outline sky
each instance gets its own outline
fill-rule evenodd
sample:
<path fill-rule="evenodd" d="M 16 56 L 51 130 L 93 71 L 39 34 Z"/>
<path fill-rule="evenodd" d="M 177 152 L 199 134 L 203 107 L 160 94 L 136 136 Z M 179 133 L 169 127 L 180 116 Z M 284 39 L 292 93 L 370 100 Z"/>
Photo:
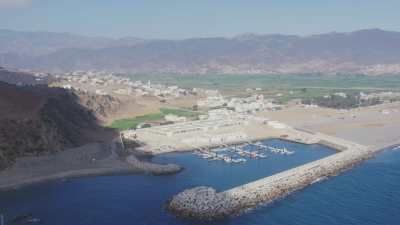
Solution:
<path fill-rule="evenodd" d="M 140 0 L 0 0 L 0 29 L 36 31 L 66 32 L 94 36 L 117 37 L 134 37 L 164 39 L 178 39 L 194 37 L 209 37 L 222 36 L 229 37 L 246 33 L 265 34 L 277 33 L 288 34 L 306 35 L 336 31 L 341 32 L 347 32 L 361 29 L 378 28 L 387 30 L 400 31 L 400 0 Z"/>

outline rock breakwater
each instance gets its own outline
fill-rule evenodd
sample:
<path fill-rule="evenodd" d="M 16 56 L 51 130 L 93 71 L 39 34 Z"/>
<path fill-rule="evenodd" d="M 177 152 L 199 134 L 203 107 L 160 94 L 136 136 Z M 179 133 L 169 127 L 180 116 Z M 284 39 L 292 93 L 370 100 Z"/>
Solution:
<path fill-rule="evenodd" d="M 227 190 L 222 192 L 218 192 L 214 189 L 210 187 L 198 187 L 186 190 L 174 196 L 168 204 L 167 208 L 171 211 L 179 216 L 201 219 L 215 219 L 238 214 L 246 210 L 257 206 L 261 204 L 266 204 L 283 197 L 291 193 L 314 183 L 324 178 L 338 174 L 343 171 L 350 168 L 366 159 L 371 157 L 380 150 L 376 149 L 371 149 L 361 146 L 354 147 L 325 158 L 270 176 L 250 183 Z"/>
<path fill-rule="evenodd" d="M 178 165 L 174 164 L 168 164 L 164 165 L 147 162 L 139 160 L 133 155 L 131 155 L 126 158 L 126 160 L 129 164 L 134 166 L 134 167 L 143 171 L 147 173 L 150 173 L 156 175 L 161 175 L 172 174 L 180 172 L 183 168 Z"/>

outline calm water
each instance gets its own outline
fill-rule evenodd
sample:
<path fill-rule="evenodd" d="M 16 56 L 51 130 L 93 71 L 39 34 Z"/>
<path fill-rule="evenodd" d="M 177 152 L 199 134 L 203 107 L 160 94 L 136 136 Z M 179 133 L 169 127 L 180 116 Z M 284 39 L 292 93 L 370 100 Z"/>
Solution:
<path fill-rule="evenodd" d="M 274 155 L 266 159 L 258 160 L 253 160 L 243 165 L 231 165 L 220 162 L 208 162 L 196 156 L 189 154 L 171 154 L 158 157 L 153 161 L 162 162 L 175 162 L 185 166 L 185 170 L 179 174 L 168 176 L 150 176 L 142 175 L 97 177 L 74 179 L 66 181 L 58 181 L 27 187 L 14 191 L 0 193 L 0 211 L 10 218 L 23 214 L 31 213 L 43 221 L 38 224 L 55 225 L 118 225 L 141 224 L 157 225 L 166 224 L 274 224 L 294 225 L 298 224 L 307 225 L 396 225 L 400 224 L 400 150 L 386 151 L 375 158 L 339 176 L 311 186 L 271 205 L 258 208 L 242 216 L 209 223 L 178 219 L 166 212 L 162 206 L 165 201 L 174 194 L 186 188 L 202 185 L 209 185 L 222 190 L 260 178 L 334 153 L 332 150 L 318 145 L 308 146 L 276 140 L 267 140 L 268 144 L 276 146 L 284 146 L 297 152 L 290 156 Z"/>

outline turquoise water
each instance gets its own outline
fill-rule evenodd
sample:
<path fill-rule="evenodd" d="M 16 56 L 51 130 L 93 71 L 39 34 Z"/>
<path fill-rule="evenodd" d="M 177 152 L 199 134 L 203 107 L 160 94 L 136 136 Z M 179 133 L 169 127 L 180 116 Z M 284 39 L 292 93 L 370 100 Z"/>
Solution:
<path fill-rule="evenodd" d="M 172 224 L 261 224 L 272 225 L 279 224 L 294 225 L 298 224 L 307 225 L 345 225 L 349 224 L 366 225 L 396 225 L 400 223 L 400 150 L 386 151 L 374 159 L 370 160 L 339 176 L 311 186 L 271 205 L 261 207 L 241 216 L 213 222 L 204 222 L 180 219 L 175 217 L 164 210 L 163 205 L 168 198 L 184 189 L 200 185 L 209 185 L 222 190 L 260 178 L 335 153 L 326 147 L 315 145 L 309 146 L 277 140 L 267 140 L 268 145 L 284 146 L 291 150 L 296 150 L 295 154 L 290 156 L 272 155 L 266 159 L 250 161 L 243 165 L 232 165 L 221 162 L 208 162 L 191 154 L 170 154 L 154 158 L 158 162 L 176 162 L 187 168 L 179 174 L 168 176 L 135 175 L 127 176 L 108 176 L 73 179 L 65 181 L 57 181 L 25 187 L 17 190 L 0 193 L 0 211 L 9 219 L 16 216 L 30 213 L 42 220 L 39 224 L 56 225 L 87 225 Z"/>

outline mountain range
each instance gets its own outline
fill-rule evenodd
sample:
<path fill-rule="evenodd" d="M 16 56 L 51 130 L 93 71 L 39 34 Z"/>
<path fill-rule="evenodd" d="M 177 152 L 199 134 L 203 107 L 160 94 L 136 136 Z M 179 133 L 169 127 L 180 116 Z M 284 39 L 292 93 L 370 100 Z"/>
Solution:
<path fill-rule="evenodd" d="M 116 39 L 100 37 L 89 37 L 63 33 L 37 32 L 25 32 L 5 30 L 0 30 L 0 65 L 11 68 L 18 68 L 50 72 L 62 72 L 74 70 L 102 70 L 118 72 L 141 73 L 212 74 L 306 74 L 311 73 L 334 74 L 363 74 L 370 75 L 393 74 L 400 74 L 400 32 L 388 31 L 377 29 L 369 29 L 345 33 L 335 32 L 323 34 L 305 36 L 273 34 L 265 35 L 246 34 L 229 38 L 222 37 L 208 38 L 195 38 L 179 40 L 156 40 L 136 38 L 128 38 Z"/>

